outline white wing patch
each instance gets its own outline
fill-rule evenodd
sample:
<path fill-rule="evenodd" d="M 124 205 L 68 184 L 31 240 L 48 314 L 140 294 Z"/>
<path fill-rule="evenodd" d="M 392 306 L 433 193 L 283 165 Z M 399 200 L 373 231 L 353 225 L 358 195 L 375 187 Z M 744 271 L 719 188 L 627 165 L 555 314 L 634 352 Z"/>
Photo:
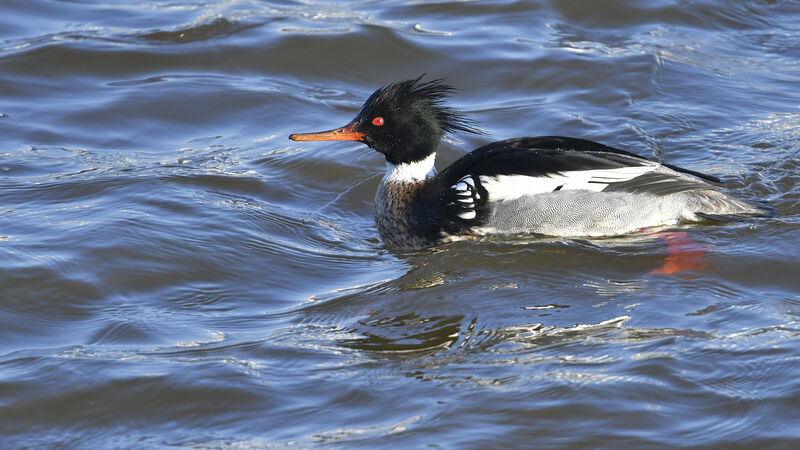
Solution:
<path fill-rule="evenodd" d="M 475 218 L 477 214 L 475 201 L 480 199 L 481 197 L 476 188 L 474 181 L 470 175 L 466 175 L 459 180 L 456 184 L 450 187 L 455 191 L 457 201 L 462 210 L 462 211 L 457 214 L 461 219 L 470 220 Z"/>
<path fill-rule="evenodd" d="M 532 195 L 560 190 L 587 190 L 599 192 L 606 188 L 609 184 L 627 181 L 659 168 L 656 163 L 639 166 L 632 166 L 610 169 L 599 169 L 559 172 L 544 176 L 508 175 L 489 176 L 483 175 L 478 178 L 487 192 L 491 201 L 511 201 L 527 195 Z"/>

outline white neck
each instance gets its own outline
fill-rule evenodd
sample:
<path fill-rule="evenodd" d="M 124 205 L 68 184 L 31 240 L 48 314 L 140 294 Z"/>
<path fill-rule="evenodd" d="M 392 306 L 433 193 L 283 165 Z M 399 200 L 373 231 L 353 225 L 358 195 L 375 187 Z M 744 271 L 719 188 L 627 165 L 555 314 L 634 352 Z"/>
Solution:
<path fill-rule="evenodd" d="M 395 165 L 387 162 L 387 168 L 386 173 L 382 181 L 384 183 L 392 182 L 397 183 L 408 183 L 421 181 L 436 175 L 436 170 L 434 166 L 435 158 L 434 152 L 423 160 L 406 164 Z"/>

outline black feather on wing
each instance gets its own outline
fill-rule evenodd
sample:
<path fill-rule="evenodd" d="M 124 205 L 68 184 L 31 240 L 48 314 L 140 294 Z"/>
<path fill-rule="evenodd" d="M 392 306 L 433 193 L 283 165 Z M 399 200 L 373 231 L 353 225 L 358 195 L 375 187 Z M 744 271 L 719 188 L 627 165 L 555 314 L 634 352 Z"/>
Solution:
<path fill-rule="evenodd" d="M 606 146 L 589 140 L 552 136 L 524 137 L 491 143 L 477 149 L 458 160 L 440 174 L 443 183 L 454 183 L 466 174 L 495 176 L 500 175 L 515 175 L 544 176 L 550 174 L 584 170 L 609 169 L 649 165 L 654 161 L 633 153 Z M 693 176 L 710 183 L 720 183 L 720 180 L 712 176 L 666 164 L 661 164 L 670 169 Z"/>

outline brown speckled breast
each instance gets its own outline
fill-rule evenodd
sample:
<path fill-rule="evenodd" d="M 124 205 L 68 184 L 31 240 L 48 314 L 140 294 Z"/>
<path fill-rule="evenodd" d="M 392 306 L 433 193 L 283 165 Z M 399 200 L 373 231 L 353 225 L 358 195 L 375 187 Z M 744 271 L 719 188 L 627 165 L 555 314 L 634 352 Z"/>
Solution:
<path fill-rule="evenodd" d="M 415 182 L 383 182 L 379 185 L 375 199 L 375 217 L 378 230 L 384 242 L 392 247 L 413 248 L 425 247 L 436 243 L 440 240 L 432 240 L 416 234 L 412 225 L 413 210 L 412 206 L 419 190 L 423 185 L 423 181 Z"/>

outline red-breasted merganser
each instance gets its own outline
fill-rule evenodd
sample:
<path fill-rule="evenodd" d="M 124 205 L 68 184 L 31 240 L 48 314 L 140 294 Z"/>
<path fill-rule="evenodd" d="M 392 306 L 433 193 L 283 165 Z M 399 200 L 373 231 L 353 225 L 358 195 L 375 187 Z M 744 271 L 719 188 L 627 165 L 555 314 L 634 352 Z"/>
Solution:
<path fill-rule="evenodd" d="M 461 113 L 442 103 L 455 90 L 440 79 L 424 82 L 420 78 L 392 84 L 379 89 L 369 97 L 354 120 L 342 128 L 317 133 L 293 134 L 288 138 L 296 141 L 349 140 L 362 142 L 385 156 L 387 164 L 386 173 L 378 188 L 375 200 L 375 215 L 379 233 L 386 244 L 396 247 L 418 248 L 450 241 L 494 234 L 507 235 L 526 233 L 567 237 L 592 237 L 620 235 L 648 228 L 688 222 L 737 220 L 741 218 L 771 216 L 769 208 L 737 199 L 723 192 L 720 180 L 715 177 L 652 160 L 588 140 L 555 136 L 514 138 L 485 145 L 462 157 L 438 174 L 434 166 L 436 149 L 444 133 L 458 131 L 481 134 Z"/>

